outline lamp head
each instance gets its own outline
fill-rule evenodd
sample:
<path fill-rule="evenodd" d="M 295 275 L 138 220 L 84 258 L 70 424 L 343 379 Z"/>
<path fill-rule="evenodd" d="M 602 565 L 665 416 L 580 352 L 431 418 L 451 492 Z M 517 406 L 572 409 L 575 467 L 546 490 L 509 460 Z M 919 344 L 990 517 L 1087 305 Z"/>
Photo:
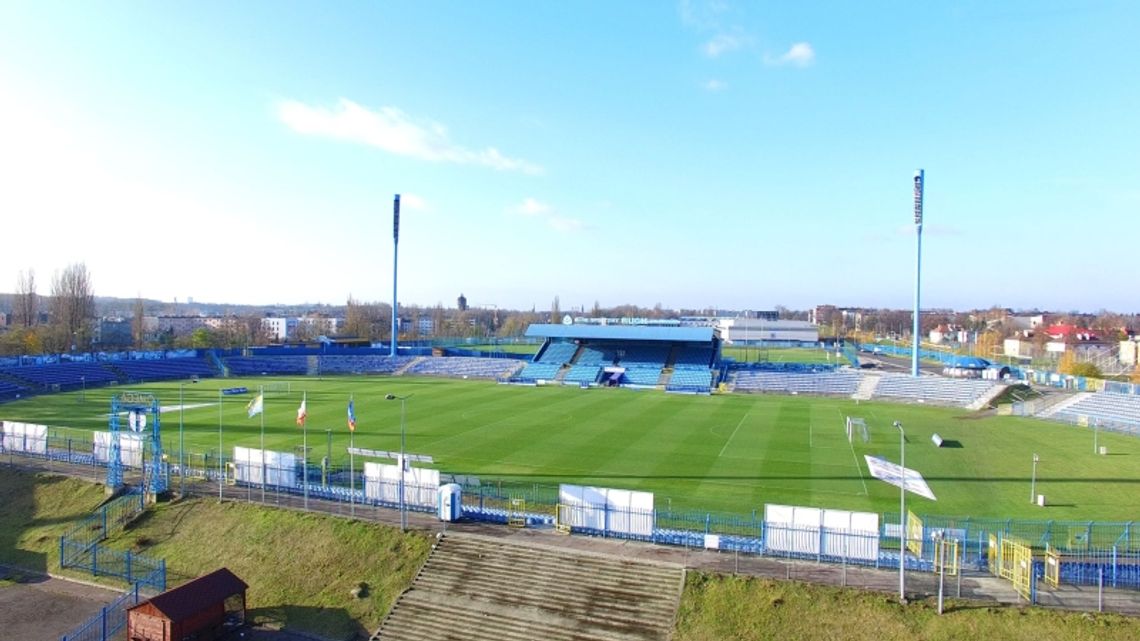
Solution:
<path fill-rule="evenodd" d="M 397 397 L 393 394 L 389 393 L 385 395 L 385 400 L 395 400 L 396 398 Z"/>

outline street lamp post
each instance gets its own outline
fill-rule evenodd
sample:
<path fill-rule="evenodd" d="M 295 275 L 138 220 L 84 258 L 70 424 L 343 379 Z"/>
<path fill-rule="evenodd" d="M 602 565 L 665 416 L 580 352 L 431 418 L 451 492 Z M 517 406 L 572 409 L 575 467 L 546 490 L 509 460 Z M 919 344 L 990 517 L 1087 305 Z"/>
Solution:
<path fill-rule="evenodd" d="M 397 396 L 390 393 L 385 396 L 385 400 L 399 400 L 401 404 L 400 437 L 400 454 L 399 461 L 400 473 L 398 487 L 400 516 L 401 520 L 401 530 L 406 532 L 407 526 L 407 519 L 405 499 L 405 483 L 406 461 L 405 449 L 406 439 L 406 401 L 413 395 Z"/>
<path fill-rule="evenodd" d="M 179 478 L 179 496 L 184 497 L 184 478 L 185 476 L 184 461 L 184 391 L 185 381 L 179 382 L 179 408 L 180 412 L 179 417 L 179 456 L 178 460 Z M 191 382 L 196 384 L 196 380 Z"/>
<path fill-rule="evenodd" d="M 1036 494 L 1035 490 L 1036 474 L 1036 470 L 1039 459 L 1039 455 L 1034 452 L 1032 462 L 1031 487 L 1030 500 L 1031 504 L 1035 502 L 1035 498 Z"/>
<path fill-rule="evenodd" d="M 905 562 L 906 540 L 905 504 L 906 482 L 905 453 L 905 434 L 902 423 L 894 420 L 893 426 L 899 430 L 900 436 L 900 473 L 901 477 L 900 490 L 900 508 L 899 531 L 900 544 L 899 563 L 899 599 L 901 603 L 906 603 L 905 588 Z"/>

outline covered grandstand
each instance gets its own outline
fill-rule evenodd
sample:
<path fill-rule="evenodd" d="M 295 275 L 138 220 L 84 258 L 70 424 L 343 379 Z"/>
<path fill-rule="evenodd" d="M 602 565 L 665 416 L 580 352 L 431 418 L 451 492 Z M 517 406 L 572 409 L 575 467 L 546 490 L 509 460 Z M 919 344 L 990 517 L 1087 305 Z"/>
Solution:
<path fill-rule="evenodd" d="M 661 388 L 667 391 L 710 394 L 719 378 L 721 339 L 713 327 L 685 327 L 534 324 L 527 329 L 526 337 L 544 341 L 532 361 L 512 378 L 512 382 L 535 384 L 554 383 L 652 388 Z"/>

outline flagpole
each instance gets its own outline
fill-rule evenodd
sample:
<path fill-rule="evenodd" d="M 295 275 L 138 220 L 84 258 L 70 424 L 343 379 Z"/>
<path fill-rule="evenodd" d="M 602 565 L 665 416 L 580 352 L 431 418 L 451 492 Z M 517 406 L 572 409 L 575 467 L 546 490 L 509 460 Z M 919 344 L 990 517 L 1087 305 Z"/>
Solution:
<path fill-rule="evenodd" d="M 354 435 L 355 431 L 354 427 L 350 426 L 350 445 L 349 449 L 350 459 L 350 508 L 351 516 L 355 517 L 355 495 L 354 472 L 354 455 L 353 451 L 354 447 Z M 353 399 L 353 395 L 350 394 L 350 406 L 352 405 Z"/>
<path fill-rule="evenodd" d="M 264 387 L 262 384 L 259 395 L 262 403 L 260 415 L 261 421 L 260 443 L 261 451 L 261 474 L 262 478 L 261 489 L 261 503 L 265 505 L 265 490 L 267 473 L 265 459 L 265 427 L 264 423 L 265 411 Z"/>
<path fill-rule="evenodd" d="M 218 434 L 219 438 L 218 461 L 218 481 L 219 491 L 218 495 L 219 503 L 223 501 L 223 486 L 224 482 L 223 455 L 222 418 L 222 405 L 223 391 L 219 387 L 218 394 L 219 399 L 218 408 Z"/>
<path fill-rule="evenodd" d="M 307 391 L 304 396 L 302 405 L 305 407 L 306 415 L 302 421 L 303 433 L 303 477 L 302 479 L 304 495 L 304 509 L 308 511 L 308 482 L 307 475 L 308 475 L 307 466 Z"/>

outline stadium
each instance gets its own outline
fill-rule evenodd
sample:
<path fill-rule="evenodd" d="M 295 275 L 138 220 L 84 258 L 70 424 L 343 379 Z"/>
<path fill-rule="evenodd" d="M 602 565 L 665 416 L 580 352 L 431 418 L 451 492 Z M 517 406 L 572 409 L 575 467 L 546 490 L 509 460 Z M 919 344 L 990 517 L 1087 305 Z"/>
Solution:
<path fill-rule="evenodd" d="M 900 532 L 905 534 L 901 560 L 910 572 L 995 572 L 1026 599 L 1037 600 L 1050 586 L 1107 584 L 1117 590 L 1140 590 L 1140 547 L 1130 523 L 1140 506 L 1132 457 L 1139 455 L 1140 398 L 1131 386 L 1053 395 L 1032 403 L 1011 400 L 1009 372 L 972 378 L 898 374 L 859 367 L 859 354 L 882 353 L 878 346 L 839 345 L 840 365 L 819 362 L 819 343 L 784 349 L 787 362 L 739 363 L 724 355 L 725 345 L 713 327 L 596 326 L 531 325 L 522 354 L 478 346 L 374 348 L 275 348 L 103 354 L 76 362 L 8 363 L 0 371 L 4 398 L 2 452 L 9 461 L 30 460 L 78 471 L 112 487 L 134 486 L 153 499 L 172 493 L 301 506 L 331 501 L 349 512 L 391 508 L 402 516 L 436 514 L 447 495 L 456 520 L 684 547 L 875 568 L 899 567 Z M 85 566 L 101 543 L 80 528 L 60 540 L 62 565 Z M 158 589 L 166 584 L 158 564 L 136 558 L 122 570 L 131 581 Z M 909 492 L 899 512 L 899 480 L 879 470 L 904 458 Z M 1020 572 L 1013 555 L 1033 559 Z M 926 359 L 934 372 L 947 364 Z"/>

